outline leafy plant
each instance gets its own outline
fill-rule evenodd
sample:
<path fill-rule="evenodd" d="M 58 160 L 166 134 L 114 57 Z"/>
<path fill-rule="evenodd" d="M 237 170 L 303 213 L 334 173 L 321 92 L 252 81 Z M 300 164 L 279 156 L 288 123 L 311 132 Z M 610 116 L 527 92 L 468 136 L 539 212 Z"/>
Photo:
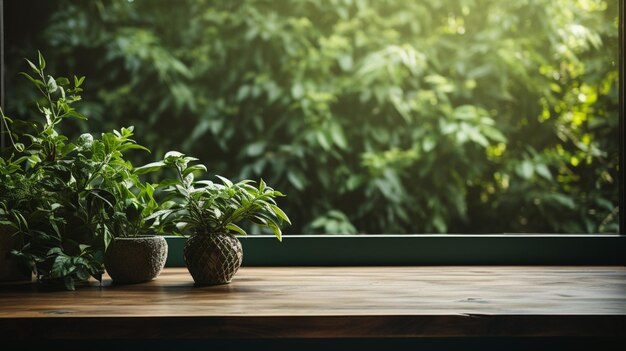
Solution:
<path fill-rule="evenodd" d="M 84 77 L 73 77 L 73 83 L 65 77 L 55 78 L 44 73 L 46 63 L 40 52 L 37 65 L 27 60 L 33 74 L 21 73 L 35 85 L 41 96 L 41 100 L 37 102 L 38 111 L 43 115 L 43 122 L 12 119 L 2 114 L 11 145 L 5 152 L 10 155 L 0 161 L 2 178 L 9 177 L 12 181 L 3 182 L 3 193 L 14 195 L 1 197 L 2 206 L 1 219 L 25 237 L 24 247 L 12 253 L 36 272 L 39 280 L 43 282 L 63 282 L 67 289 L 73 290 L 77 281 L 84 281 L 91 276 L 100 281 L 104 268 L 102 262 L 105 248 L 113 236 L 139 232 L 142 222 L 137 210 L 141 205 L 146 212 L 157 205 L 152 202 L 141 202 L 149 191 L 132 173 L 133 165 L 122 156 L 124 152 L 134 149 L 148 150 L 131 139 L 133 132 L 132 127 L 101 134 L 99 139 L 86 132 L 73 141 L 59 131 L 58 126 L 67 118 L 87 119 L 71 106 L 81 99 L 80 93 Z M 133 186 L 142 188 L 136 196 L 132 191 Z"/>
<path fill-rule="evenodd" d="M 251 180 L 245 180 L 235 183 L 225 177 L 217 176 L 220 180 L 221 184 L 206 180 L 196 180 L 194 173 L 206 171 L 206 166 L 194 163 L 198 160 L 175 151 L 169 151 L 165 156 L 163 160 L 140 167 L 135 170 L 135 174 L 143 174 L 162 169 L 173 169 L 175 177 L 161 181 L 158 186 L 163 192 L 165 196 L 161 208 L 148 218 L 157 219 L 158 224 L 164 232 L 186 235 L 210 235 L 218 233 L 231 233 L 245 235 L 246 231 L 238 225 L 241 221 L 248 220 L 257 225 L 269 228 L 280 241 L 282 233 L 280 227 L 283 222 L 291 223 L 288 217 L 277 205 L 274 198 L 285 196 L 281 193 L 266 185 L 264 181 L 260 181 L 258 187 L 253 186 Z"/>
<path fill-rule="evenodd" d="M 120 196 L 125 200 L 119 202 L 112 217 L 112 222 L 109 224 L 113 237 L 134 237 L 142 235 L 150 235 L 156 231 L 152 227 L 152 222 L 149 218 L 158 208 L 158 204 L 154 197 L 155 190 L 155 186 L 149 183 L 144 183 L 139 180 L 136 175 L 131 174 L 129 178 L 130 180 L 128 184 L 119 183 Z"/>

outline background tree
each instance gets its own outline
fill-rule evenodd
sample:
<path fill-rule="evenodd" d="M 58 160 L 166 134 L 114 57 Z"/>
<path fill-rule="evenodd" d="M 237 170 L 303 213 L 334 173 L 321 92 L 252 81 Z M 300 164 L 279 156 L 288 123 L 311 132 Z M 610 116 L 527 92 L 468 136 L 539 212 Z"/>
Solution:
<path fill-rule="evenodd" d="M 514 1 L 473 0 L 419 1 L 390 0 L 180 1 L 137 0 L 55 1 L 41 7 L 25 2 L 10 2 L 7 6 L 8 110 L 12 116 L 29 111 L 17 72 L 23 67 L 22 59 L 40 47 L 57 72 L 80 72 L 88 77 L 85 83 L 93 94 L 81 111 L 104 130 L 118 125 L 134 125 L 150 133 L 140 142 L 157 151 L 148 157 L 158 160 L 166 150 L 175 149 L 198 156 L 214 173 L 237 179 L 262 177 L 290 195 L 282 202 L 294 225 L 285 229 L 292 233 L 385 233 L 616 232 L 618 192 L 617 0 L 536 0 Z M 37 26 L 25 31 L 18 20 L 39 7 Z"/>

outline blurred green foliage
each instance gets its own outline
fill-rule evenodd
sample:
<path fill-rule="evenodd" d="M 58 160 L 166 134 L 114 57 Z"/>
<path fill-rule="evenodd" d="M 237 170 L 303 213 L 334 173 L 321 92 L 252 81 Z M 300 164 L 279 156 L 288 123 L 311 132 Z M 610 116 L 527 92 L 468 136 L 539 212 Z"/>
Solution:
<path fill-rule="evenodd" d="M 261 177 L 289 195 L 281 202 L 295 225 L 286 228 L 287 233 L 487 233 L 516 232 L 581 233 L 617 232 L 618 173 L 617 0 L 449 0 L 443 1 L 369 0 L 191 1 L 126 0 L 56 1 L 40 34 L 40 48 L 55 71 L 88 76 L 82 112 L 90 118 L 90 129 L 99 131 L 134 124 L 141 143 L 156 151 L 143 162 L 158 159 L 171 148 L 199 157 L 212 173 L 236 179 Z M 22 57 L 32 55 L 33 46 L 23 42 L 8 48 L 8 106 L 12 116 L 25 113 L 30 96 L 22 94 L 16 71 L 23 69 Z"/>

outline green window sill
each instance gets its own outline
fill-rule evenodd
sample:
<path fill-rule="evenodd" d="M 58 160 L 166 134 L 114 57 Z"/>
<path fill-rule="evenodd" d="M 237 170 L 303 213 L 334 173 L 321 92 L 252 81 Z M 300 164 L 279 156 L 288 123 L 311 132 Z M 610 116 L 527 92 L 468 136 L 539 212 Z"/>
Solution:
<path fill-rule="evenodd" d="M 239 237 L 244 249 L 244 258 L 243 265 L 252 266 L 335 266 L 358 265 L 622 265 L 626 264 L 626 236 L 616 235 L 566 235 L 512 234 L 510 235 L 286 235 L 281 243 L 273 236 L 255 236 Z M 167 238 L 169 250 L 166 266 L 171 267 L 184 266 L 183 253 L 185 238 L 171 236 Z"/>

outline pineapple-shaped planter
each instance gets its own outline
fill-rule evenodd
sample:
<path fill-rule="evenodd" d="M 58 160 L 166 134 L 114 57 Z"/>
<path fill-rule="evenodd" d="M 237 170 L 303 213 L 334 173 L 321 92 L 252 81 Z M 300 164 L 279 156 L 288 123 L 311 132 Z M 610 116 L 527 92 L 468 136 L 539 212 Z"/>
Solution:
<path fill-rule="evenodd" d="M 184 249 L 184 259 L 188 269 L 195 282 L 196 285 L 201 286 L 223 284 L 229 283 L 241 265 L 243 256 L 243 252 L 241 243 L 234 235 L 225 233 L 196 234 L 187 240 Z"/>

